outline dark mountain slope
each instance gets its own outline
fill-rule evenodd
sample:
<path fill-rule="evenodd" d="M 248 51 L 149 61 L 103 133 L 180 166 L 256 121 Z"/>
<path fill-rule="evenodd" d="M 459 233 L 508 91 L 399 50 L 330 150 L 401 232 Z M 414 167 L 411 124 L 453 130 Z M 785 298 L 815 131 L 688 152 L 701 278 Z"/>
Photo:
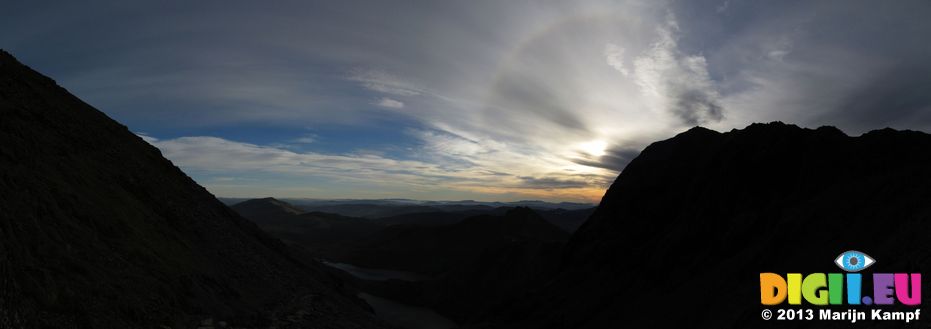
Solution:
<path fill-rule="evenodd" d="M 333 289 L 340 283 L 324 274 L 317 264 L 298 262 L 283 244 L 261 232 L 255 225 L 237 215 L 161 156 L 158 150 L 100 112 L 87 105 L 47 78 L 18 63 L 10 54 L 0 51 L 0 228 L 0 328 L 112 328 L 193 327 L 202 320 L 210 318 L 237 326 L 263 327 L 273 325 L 280 327 L 357 328 L 379 326 L 362 303 Z"/>
<path fill-rule="evenodd" d="M 592 208 L 580 209 L 575 209 L 569 210 L 560 208 L 558 209 L 542 210 L 538 212 L 543 218 L 566 231 L 572 233 L 576 231 L 595 211 L 597 207 L 590 207 Z"/>
<path fill-rule="evenodd" d="M 779 123 L 751 125 L 745 129 L 720 133 L 698 127 L 668 140 L 652 144 L 627 166 L 606 194 L 597 210 L 569 241 L 560 275 L 539 294 L 502 311 L 498 322 L 509 328 L 574 328 L 643 327 L 738 328 L 780 326 L 847 327 L 849 322 L 767 322 L 760 319 L 759 272 L 794 273 L 839 272 L 832 259 L 847 249 L 864 251 L 878 261 L 868 272 L 927 272 L 931 267 L 931 202 L 931 136 L 923 133 L 885 129 L 852 138 L 829 126 L 811 130 Z M 880 327 L 899 327 L 901 322 L 856 323 Z M 927 275 L 922 285 L 928 288 Z"/>

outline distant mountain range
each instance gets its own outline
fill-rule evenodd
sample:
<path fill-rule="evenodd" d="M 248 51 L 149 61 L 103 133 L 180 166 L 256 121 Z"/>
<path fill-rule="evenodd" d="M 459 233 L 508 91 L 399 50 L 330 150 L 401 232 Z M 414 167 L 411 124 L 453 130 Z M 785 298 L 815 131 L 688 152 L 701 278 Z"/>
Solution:
<path fill-rule="evenodd" d="M 246 200 L 230 207 L 244 217 L 254 221 L 265 231 L 283 240 L 287 243 L 305 248 L 307 252 L 320 257 L 326 254 L 327 250 L 341 248 L 341 244 L 363 238 L 383 229 L 385 225 L 369 219 L 317 212 L 307 212 L 286 202 L 271 198 Z"/>
<path fill-rule="evenodd" d="M 594 204 L 584 203 L 562 202 L 556 203 L 534 200 L 528 200 L 509 202 L 486 202 L 469 200 L 455 201 L 428 201 L 404 199 L 312 199 L 278 198 L 282 201 L 308 211 L 316 211 L 332 213 L 348 216 L 368 218 L 379 218 L 412 213 L 433 212 L 441 211 L 445 212 L 469 210 L 484 210 L 505 207 L 527 207 L 540 210 L 560 209 L 571 210 L 576 210 L 594 208 Z M 229 206 L 252 199 L 250 198 L 222 198 L 218 198 Z"/>
<path fill-rule="evenodd" d="M 246 200 L 231 206 L 239 214 L 255 222 L 264 230 L 288 242 L 307 248 L 309 252 L 321 256 L 326 255 L 328 250 L 346 248 L 346 243 L 354 243 L 368 238 L 378 231 L 407 230 L 417 227 L 445 226 L 455 224 L 472 217 L 485 215 L 502 216 L 514 209 L 527 207 L 505 207 L 493 208 L 486 206 L 467 207 L 467 211 L 459 207 L 448 207 L 446 212 L 433 207 L 423 208 L 412 208 L 404 206 L 387 206 L 402 213 L 386 217 L 364 218 L 317 211 L 309 211 L 284 201 L 272 198 Z M 596 208 L 569 210 L 561 209 L 536 210 L 535 214 L 564 231 L 570 233 L 577 229 Z M 366 204 L 345 204 L 338 207 L 350 213 L 364 211 L 374 206 Z M 358 207 L 364 209 L 352 211 L 352 207 Z"/>
<path fill-rule="evenodd" d="M 323 206 L 317 207 L 297 206 L 285 201 L 272 198 L 261 198 L 242 201 L 230 206 L 241 215 L 256 222 L 265 230 L 287 241 L 305 246 L 324 248 L 331 244 L 359 240 L 374 232 L 390 226 L 442 226 L 454 224 L 471 217 L 483 215 L 503 215 L 516 208 L 530 208 L 524 207 L 504 207 L 449 205 L 442 207 L 372 204 L 343 204 L 335 206 Z M 573 232 L 594 212 L 595 207 L 570 210 L 560 208 L 536 210 L 536 214 L 566 232 Z M 372 209 L 380 210 L 379 214 L 387 216 L 357 217 L 343 215 L 347 213 L 374 213 Z M 321 211 L 321 209 L 341 211 L 330 213 Z"/>

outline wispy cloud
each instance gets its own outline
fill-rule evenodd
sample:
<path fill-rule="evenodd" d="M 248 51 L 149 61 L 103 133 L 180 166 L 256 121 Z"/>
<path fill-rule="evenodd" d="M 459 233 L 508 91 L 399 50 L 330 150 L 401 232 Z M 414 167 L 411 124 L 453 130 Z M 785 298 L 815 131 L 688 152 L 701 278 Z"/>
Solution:
<path fill-rule="evenodd" d="M 291 142 L 293 143 L 300 144 L 311 144 L 316 142 L 317 140 L 317 136 L 315 135 L 306 135 L 292 140 Z"/>
<path fill-rule="evenodd" d="M 386 108 L 395 109 L 403 109 L 405 105 L 403 102 L 393 99 L 385 97 L 379 100 L 376 104 L 379 106 Z"/>
<path fill-rule="evenodd" d="M 604 52 L 607 64 L 624 75 L 629 75 L 629 72 L 624 62 L 624 48 L 612 43 L 605 44 Z"/>
<path fill-rule="evenodd" d="M 204 136 L 159 140 L 151 138 L 145 139 L 162 150 L 163 154 L 184 169 L 191 172 L 209 172 L 215 178 L 205 183 L 225 182 L 232 181 L 231 177 L 248 176 L 263 173 L 285 175 L 297 180 L 312 178 L 317 180 L 324 179 L 324 185 L 342 184 L 364 184 L 376 189 L 383 188 L 378 185 L 405 186 L 410 189 L 427 190 L 457 189 L 461 191 L 489 193 L 488 187 L 495 186 L 494 193 L 521 196 L 546 197 L 552 189 L 574 188 L 586 191 L 571 199 L 579 201 L 590 201 L 593 196 L 589 192 L 593 184 L 606 184 L 608 177 L 590 174 L 580 178 L 576 175 L 555 173 L 543 174 L 539 177 L 518 177 L 517 173 L 535 166 L 525 163 L 522 167 L 498 168 L 487 163 L 476 163 L 469 160 L 483 161 L 474 157 L 483 152 L 495 152 L 479 146 L 467 146 L 466 142 L 426 132 L 423 136 L 428 152 L 421 160 L 413 159 L 405 160 L 364 153 L 324 154 L 313 152 L 300 152 L 280 147 L 237 142 L 215 137 Z M 442 156 L 446 160 L 436 160 Z"/>
<path fill-rule="evenodd" d="M 707 69 L 707 62 L 704 56 L 683 54 L 679 49 L 676 39 L 679 26 L 672 14 L 669 14 L 666 23 L 657 28 L 658 39 L 645 54 L 635 59 L 635 73 L 637 82 L 654 106 L 669 111 L 688 125 L 696 125 L 722 120 L 723 110 L 715 83 L 711 79 Z"/>
<path fill-rule="evenodd" d="M 354 69 L 347 78 L 352 81 L 358 82 L 366 88 L 377 92 L 401 96 L 409 96 L 420 95 L 423 91 L 419 88 L 395 76 L 383 71 L 377 70 Z"/>

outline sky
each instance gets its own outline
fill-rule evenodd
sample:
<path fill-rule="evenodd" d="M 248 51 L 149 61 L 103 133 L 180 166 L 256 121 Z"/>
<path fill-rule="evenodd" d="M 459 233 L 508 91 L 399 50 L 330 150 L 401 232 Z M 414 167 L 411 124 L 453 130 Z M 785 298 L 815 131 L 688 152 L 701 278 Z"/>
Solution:
<path fill-rule="evenodd" d="M 490 1 L 58 1 L 8 1 L 0 14 L 0 46 L 141 136 L 211 192 L 221 197 L 392 198 L 501 201 L 532 199 L 555 201 L 597 202 L 625 165 L 646 146 L 698 125 L 724 132 L 756 122 L 782 121 L 806 127 L 837 126 L 852 136 L 883 127 L 931 131 L 931 1 L 773 1 L 751 0 L 645 1 Z"/>

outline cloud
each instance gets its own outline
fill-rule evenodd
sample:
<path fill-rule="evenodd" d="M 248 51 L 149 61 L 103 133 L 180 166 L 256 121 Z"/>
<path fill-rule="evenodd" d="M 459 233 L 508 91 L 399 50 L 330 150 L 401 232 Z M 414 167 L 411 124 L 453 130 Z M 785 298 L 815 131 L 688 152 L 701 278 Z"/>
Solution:
<path fill-rule="evenodd" d="M 552 173 L 539 171 L 526 157 L 516 157 L 508 154 L 500 154 L 507 165 L 491 162 L 484 155 L 500 152 L 503 146 L 490 142 L 476 143 L 447 133 L 418 131 L 426 145 L 420 159 L 401 159 L 365 153 L 326 154 L 314 152 L 301 152 L 281 147 L 245 143 L 209 136 L 196 136 L 171 139 L 149 139 L 168 158 L 188 172 L 204 176 L 206 185 L 235 181 L 240 189 L 256 188 L 264 179 L 247 179 L 252 176 L 268 174 L 279 175 L 295 182 L 313 180 L 326 186 L 352 184 L 374 190 L 401 188 L 422 191 L 456 190 L 471 193 L 489 193 L 527 197 L 531 196 L 547 198 L 553 189 L 574 189 L 582 191 L 574 200 L 588 200 L 593 197 L 592 184 L 602 184 L 614 177 L 594 174 Z M 519 173 L 532 173 L 536 176 L 520 176 Z"/>
<path fill-rule="evenodd" d="M 142 133 L 136 133 L 137 136 L 141 138 L 148 143 L 154 145 L 159 141 L 158 139 L 147 135 L 148 134 Z"/>
<path fill-rule="evenodd" d="M 298 152 L 278 147 L 268 146 L 237 142 L 215 137 L 203 136 L 195 136 L 156 141 L 155 145 L 160 148 L 166 157 L 176 162 L 183 168 L 192 170 L 216 172 L 268 172 L 292 175 L 313 175 L 350 180 L 367 179 L 378 181 L 396 179 L 409 184 L 421 184 L 453 177 L 461 173 L 441 169 L 436 165 L 422 162 L 397 160 L 366 154 L 325 154 L 310 152 Z"/>
<path fill-rule="evenodd" d="M 634 62 L 636 80 L 645 95 L 651 100 L 653 105 L 671 113 L 688 125 L 697 125 L 723 120 L 723 108 L 720 102 L 720 96 L 708 72 L 706 58 L 700 55 L 686 55 L 679 51 L 675 32 L 680 28 L 671 13 L 665 24 L 657 28 L 658 39 L 644 55 L 637 57 Z"/>
<path fill-rule="evenodd" d="M 607 150 L 604 155 L 594 158 L 587 157 L 573 158 L 574 162 L 582 165 L 606 169 L 613 171 L 620 171 L 632 160 L 640 153 L 640 149 L 629 147 L 630 146 L 619 145 Z"/>
<path fill-rule="evenodd" d="M 357 82 L 369 90 L 376 91 L 382 93 L 401 96 L 413 96 L 422 94 L 423 90 L 397 77 L 379 70 L 354 69 L 346 79 Z"/>
<path fill-rule="evenodd" d="M 931 22 L 917 18 L 929 14 L 928 4 L 920 1 L 902 1 L 893 5 L 878 7 L 867 1 L 850 1 L 840 11 L 836 5 L 828 2 L 811 2 L 799 5 L 755 4 L 733 1 L 727 13 L 755 18 L 747 21 L 715 18 L 700 15 L 681 16 L 686 38 L 705 45 L 703 52 L 721 93 L 720 104 L 727 109 L 727 119 L 712 123 L 712 128 L 725 129 L 740 127 L 753 122 L 783 121 L 808 126 L 832 125 L 854 134 L 889 126 L 902 129 L 930 129 L 931 125 L 927 112 L 931 107 L 931 100 L 918 94 L 929 82 L 921 76 L 931 70 L 927 50 L 917 46 L 925 39 L 922 32 L 931 28 Z M 703 4 L 680 2 L 675 10 L 681 12 L 694 12 Z"/>
<path fill-rule="evenodd" d="M 448 157 L 454 157 L 466 159 L 474 157 L 483 154 L 494 152 L 491 145 L 468 139 L 452 133 L 434 130 L 420 130 L 413 133 L 424 142 L 424 148 L 434 154 L 442 155 Z"/>
<path fill-rule="evenodd" d="M 387 108 L 394 109 L 403 109 L 405 105 L 403 102 L 393 99 L 385 97 L 380 100 L 376 103 L 376 105 Z"/>
<path fill-rule="evenodd" d="M 624 63 L 624 48 L 612 43 L 607 43 L 605 47 L 604 53 L 607 64 L 612 67 L 626 76 L 630 74 Z"/>
<path fill-rule="evenodd" d="M 292 143 L 299 144 L 310 144 L 314 143 L 318 140 L 317 139 L 316 135 L 308 135 L 301 137 L 291 140 Z"/>
<path fill-rule="evenodd" d="M 931 86 L 931 68 L 919 65 L 915 66 L 904 65 L 888 69 L 875 74 L 871 79 L 864 80 L 854 88 L 851 92 L 841 99 L 837 108 L 841 110 L 824 113 L 818 120 L 828 122 L 834 122 L 860 130 L 877 129 L 888 126 L 893 126 L 907 122 L 912 125 L 931 127 L 931 95 L 928 91 Z"/>
<path fill-rule="evenodd" d="M 728 8 L 730 4 L 730 0 L 726 0 L 716 7 L 716 12 L 720 14 L 720 13 L 724 13 Z"/>
<path fill-rule="evenodd" d="M 536 177 L 522 176 L 524 177 L 519 177 L 524 185 L 544 189 L 554 189 L 579 188 L 588 187 L 594 185 L 604 184 L 605 180 L 598 176 L 590 177 L 583 176 L 566 178 L 564 177 Z"/>

